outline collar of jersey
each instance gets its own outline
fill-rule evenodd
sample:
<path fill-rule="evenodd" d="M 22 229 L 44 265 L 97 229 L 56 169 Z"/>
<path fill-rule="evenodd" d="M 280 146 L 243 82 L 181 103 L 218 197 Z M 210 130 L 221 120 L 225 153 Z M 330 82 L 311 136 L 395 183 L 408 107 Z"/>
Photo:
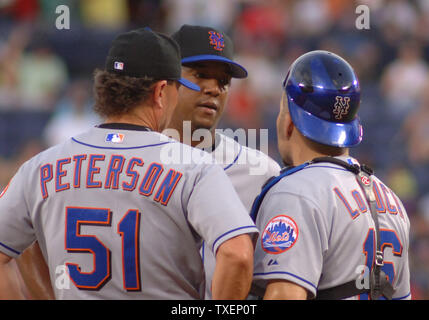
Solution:
<path fill-rule="evenodd" d="M 215 133 L 215 138 L 213 143 L 210 147 L 202 148 L 200 148 L 204 151 L 209 153 L 213 153 L 217 147 L 218 147 L 221 142 L 221 136 L 217 133 Z"/>
<path fill-rule="evenodd" d="M 81 135 L 76 137 L 72 137 L 71 140 L 79 144 L 84 145 L 88 147 L 100 149 L 123 150 L 135 149 L 139 149 L 143 148 L 160 146 L 165 144 L 174 143 L 178 143 L 178 141 L 172 139 L 167 137 L 165 141 L 161 140 L 151 144 L 140 145 L 128 146 L 113 146 L 99 145 L 86 142 L 80 141 L 80 138 L 86 139 L 89 137 Z M 106 129 L 127 130 L 142 131 L 146 131 L 152 134 L 161 136 L 164 135 L 158 132 L 154 131 L 147 127 L 132 124 L 124 123 L 107 123 L 109 124 L 104 124 L 97 126 L 93 129 Z"/>
<path fill-rule="evenodd" d="M 215 133 L 215 143 L 213 144 L 211 152 L 205 149 L 203 149 L 203 150 L 212 154 L 214 158 L 215 158 L 217 162 L 218 160 L 220 165 L 224 166 L 223 168 L 225 171 L 235 164 L 237 161 L 242 152 L 243 148 L 241 144 L 230 138 L 225 135 L 219 133 Z M 224 163 L 223 161 L 219 161 L 217 154 L 218 146 L 222 144 L 228 143 L 228 138 L 232 140 L 233 143 L 237 143 L 238 144 L 240 148 L 237 153 L 234 153 L 234 160 L 230 163 Z M 222 147 L 220 152 L 227 149 L 229 148 Z"/>
<path fill-rule="evenodd" d="M 127 123 L 104 123 L 97 126 L 98 128 L 111 129 L 126 130 L 145 131 L 153 131 L 149 127 L 138 125 Z"/>

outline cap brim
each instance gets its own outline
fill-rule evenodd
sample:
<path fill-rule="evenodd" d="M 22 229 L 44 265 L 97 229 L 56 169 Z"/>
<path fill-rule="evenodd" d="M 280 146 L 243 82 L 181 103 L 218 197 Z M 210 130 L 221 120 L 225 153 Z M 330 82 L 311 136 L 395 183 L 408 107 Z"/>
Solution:
<path fill-rule="evenodd" d="M 184 58 L 180 61 L 184 64 L 202 61 L 217 61 L 225 63 L 231 66 L 231 76 L 234 78 L 246 78 L 248 74 L 247 70 L 244 67 L 237 63 L 227 58 L 221 56 L 213 55 L 198 55 L 196 56 L 192 56 Z"/>
<path fill-rule="evenodd" d="M 363 131 L 359 118 L 357 116 L 353 121 L 346 123 L 336 123 L 324 120 L 317 117 L 296 105 L 290 98 L 288 98 L 289 110 L 292 120 L 294 124 L 302 135 L 310 139 L 323 144 L 338 147 L 352 147 L 357 145 L 362 141 Z"/>
<path fill-rule="evenodd" d="M 195 91 L 199 91 L 201 90 L 199 86 L 184 78 L 181 78 L 177 80 L 179 83 L 188 88 Z"/>

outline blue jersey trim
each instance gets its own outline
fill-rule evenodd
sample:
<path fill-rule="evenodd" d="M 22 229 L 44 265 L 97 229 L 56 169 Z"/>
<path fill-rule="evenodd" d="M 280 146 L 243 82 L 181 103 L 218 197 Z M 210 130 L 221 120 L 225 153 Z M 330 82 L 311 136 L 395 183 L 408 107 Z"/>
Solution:
<path fill-rule="evenodd" d="M 237 228 L 234 229 L 226 232 L 218 237 L 214 242 L 212 246 L 212 250 L 214 253 L 214 249 L 216 244 L 220 239 L 229 234 L 238 230 L 249 228 L 253 228 L 253 229 L 257 230 L 256 226 L 252 225 L 250 226 L 245 226 Z"/>
<path fill-rule="evenodd" d="M 260 273 L 254 273 L 254 276 L 263 275 L 280 274 L 282 274 L 289 275 L 302 281 L 308 284 L 314 288 L 317 292 L 317 287 L 313 284 L 307 280 L 300 277 L 292 273 L 283 271 L 272 271 L 274 272 Z"/>
<path fill-rule="evenodd" d="M 349 171 L 349 170 L 342 168 L 329 166 L 315 165 L 311 165 L 303 169 L 309 169 L 318 167 L 321 168 L 327 168 L 339 170 L 344 171 Z"/>
<path fill-rule="evenodd" d="M 410 291 L 407 295 L 400 297 L 396 298 L 392 298 L 392 300 L 401 300 L 406 298 L 411 295 L 411 293 Z"/>
<path fill-rule="evenodd" d="M 5 248 L 9 250 L 18 255 L 20 254 L 20 252 L 15 250 L 10 247 L 6 245 L 1 242 L 0 241 L 0 245 Z"/>
<path fill-rule="evenodd" d="M 176 141 L 169 141 L 155 144 L 138 146 L 132 147 L 105 147 L 88 144 L 77 140 L 74 138 L 71 139 L 75 142 L 89 147 L 101 149 L 107 149 L 120 150 L 139 149 L 149 147 L 153 147 L 162 145 L 170 143 L 176 143 Z"/>
<path fill-rule="evenodd" d="M 205 242 L 203 239 L 202 246 L 202 255 L 201 253 L 202 257 L 202 263 L 204 267 L 205 253 Z"/>
<path fill-rule="evenodd" d="M 243 146 L 240 143 L 240 149 L 238 154 L 235 159 L 234 159 L 232 163 L 231 163 L 227 166 L 224 168 L 224 172 L 225 171 L 228 169 L 237 162 L 238 159 L 241 154 Z"/>

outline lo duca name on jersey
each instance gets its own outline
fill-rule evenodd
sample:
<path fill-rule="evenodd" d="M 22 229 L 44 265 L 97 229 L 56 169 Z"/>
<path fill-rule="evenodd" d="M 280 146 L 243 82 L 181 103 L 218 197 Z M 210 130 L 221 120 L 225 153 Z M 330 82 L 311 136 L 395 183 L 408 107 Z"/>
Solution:
<path fill-rule="evenodd" d="M 404 220 L 404 215 L 399 201 L 397 197 L 390 189 L 380 182 L 374 181 L 373 186 L 373 191 L 375 196 L 376 204 L 375 208 L 378 213 L 387 213 L 394 215 L 398 215 Z M 337 186 L 333 190 L 336 195 L 341 201 L 344 205 L 353 220 L 357 218 L 361 213 L 369 212 L 369 208 L 366 201 L 364 200 L 364 196 L 361 192 L 356 189 L 351 191 L 349 195 L 354 201 L 349 202 L 347 194 L 343 194 Z"/>

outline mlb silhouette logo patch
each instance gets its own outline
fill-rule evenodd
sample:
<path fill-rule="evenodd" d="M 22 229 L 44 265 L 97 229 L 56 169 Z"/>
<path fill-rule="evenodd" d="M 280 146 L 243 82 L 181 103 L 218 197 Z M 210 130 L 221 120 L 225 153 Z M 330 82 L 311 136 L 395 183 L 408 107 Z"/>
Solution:
<path fill-rule="evenodd" d="M 118 61 L 114 62 L 114 69 L 117 70 L 123 70 L 124 68 L 124 63 L 122 62 L 116 62 Z"/>
<path fill-rule="evenodd" d="M 110 133 L 106 135 L 106 137 L 105 141 L 107 142 L 118 143 L 122 143 L 125 136 L 124 134 L 118 133 Z"/>
<path fill-rule="evenodd" d="M 223 35 L 217 32 L 213 31 L 209 31 L 209 40 L 210 45 L 212 45 L 215 50 L 219 51 L 223 51 L 224 45 L 224 40 Z"/>
<path fill-rule="evenodd" d="M 294 220 L 288 216 L 284 215 L 278 215 L 269 221 L 264 230 L 261 239 L 261 244 L 264 251 L 271 254 L 279 254 L 284 252 L 291 248 L 296 243 L 298 236 L 298 227 Z"/>

